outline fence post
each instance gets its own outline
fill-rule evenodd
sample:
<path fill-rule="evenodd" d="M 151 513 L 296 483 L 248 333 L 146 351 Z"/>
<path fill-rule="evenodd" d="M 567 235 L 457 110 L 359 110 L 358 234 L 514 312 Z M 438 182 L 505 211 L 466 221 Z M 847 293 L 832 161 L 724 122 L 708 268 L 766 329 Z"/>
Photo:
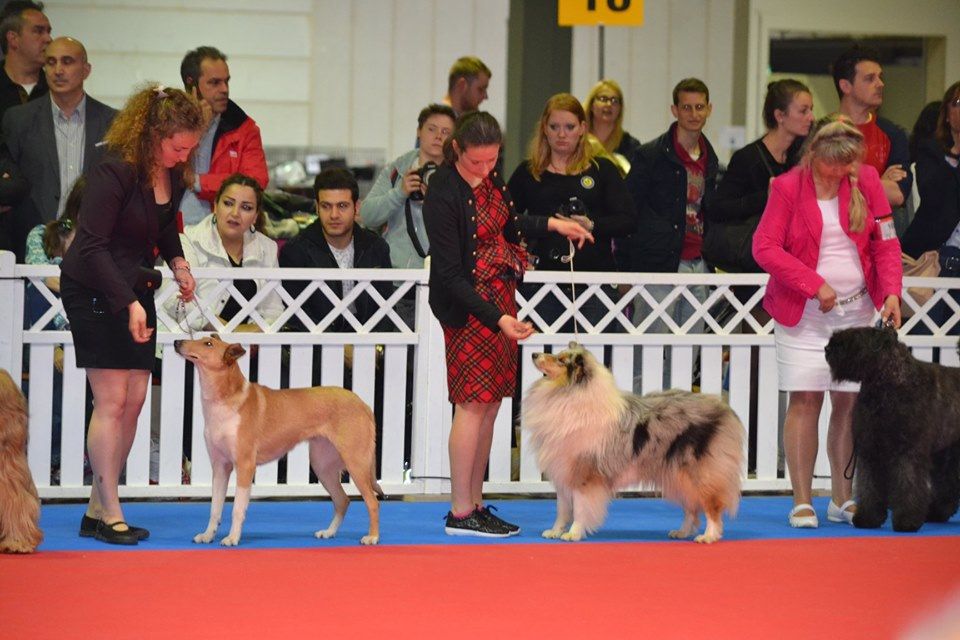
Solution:
<path fill-rule="evenodd" d="M 16 275 L 16 260 L 14 252 L 0 251 L 0 300 L 6 300 L 9 304 L 0 304 L 0 367 L 7 370 L 15 382 L 20 386 L 22 375 L 23 331 L 24 305 L 24 284 Z"/>
<path fill-rule="evenodd" d="M 414 375 L 413 414 L 411 458 L 411 471 L 413 476 L 425 477 L 422 485 L 424 494 L 437 494 L 443 492 L 443 485 L 439 477 L 444 476 L 445 429 L 449 422 L 450 408 L 446 394 L 446 376 L 443 335 L 441 326 L 433 316 L 428 303 L 428 289 L 425 270 L 424 281 L 417 289 L 416 304 L 416 331 L 419 337 L 416 354 Z"/>

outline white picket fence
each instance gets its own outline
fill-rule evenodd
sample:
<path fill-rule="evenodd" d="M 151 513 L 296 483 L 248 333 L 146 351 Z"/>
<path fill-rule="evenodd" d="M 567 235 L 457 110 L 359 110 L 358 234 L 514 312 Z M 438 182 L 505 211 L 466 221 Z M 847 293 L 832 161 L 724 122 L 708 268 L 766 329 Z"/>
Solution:
<path fill-rule="evenodd" d="M 380 483 L 388 495 L 449 493 L 447 443 L 453 409 L 448 401 L 442 330 L 429 311 L 426 271 L 414 270 L 243 269 L 243 278 L 263 278 L 269 283 L 248 302 L 231 285 L 236 269 L 195 269 L 195 277 L 216 279 L 244 308 L 238 319 L 249 313 L 269 290 L 277 290 L 288 309 L 271 325 L 252 312 L 263 333 L 233 333 L 236 321 L 225 326 L 201 304 L 201 309 L 223 339 L 256 348 L 256 380 L 269 387 L 346 384 L 377 411 L 380 429 Z M 750 312 L 761 303 L 766 275 L 706 275 L 530 272 L 525 283 L 544 285 L 529 301 L 519 294 L 520 315 L 534 319 L 539 332 L 521 344 L 519 377 L 524 390 L 540 375 L 532 365 L 531 352 L 561 349 L 574 338 L 607 363 L 622 388 L 645 392 L 669 386 L 723 395 L 745 424 L 757 425 L 747 451 L 750 469 L 744 469 L 746 491 L 787 490 L 790 484 L 783 471 L 778 440 L 785 402 L 778 390 L 772 321 L 761 326 Z M 70 332 L 46 328 L 61 309 L 59 299 L 45 287 L 43 278 L 60 275 L 57 267 L 15 265 L 12 253 L 0 252 L 0 296 L 9 303 L 0 307 L 0 365 L 20 380 L 26 364 L 30 425 L 29 462 L 36 483 L 43 498 L 81 498 L 90 492 L 84 481 L 84 438 L 88 401 L 84 370 L 76 368 Z M 151 385 L 121 488 L 121 496 L 147 498 L 202 497 L 210 494 L 211 472 L 202 437 L 203 422 L 196 376 L 190 406 L 185 406 L 185 382 L 189 365 L 173 351 L 173 341 L 190 337 L 164 309 L 162 302 L 175 291 L 168 287 L 158 297 L 161 384 Z M 932 288 L 935 294 L 922 307 L 905 291 L 905 304 L 917 311 L 901 328 L 902 339 L 920 359 L 958 366 L 956 338 L 946 334 L 960 319 L 960 307 L 948 293 L 951 287 L 960 289 L 960 279 L 907 279 L 906 286 Z M 486 491 L 501 493 L 550 493 L 553 487 L 543 480 L 527 441 L 514 427 L 521 399 L 504 401 L 496 423 Z M 323 488 L 310 478 L 307 450 L 302 443 L 287 456 L 283 475 L 277 461 L 257 469 L 254 496 L 291 497 L 323 495 Z M 334 310 L 315 325 L 300 309 L 300 303 L 316 290 L 330 298 Z M 23 326 L 27 282 L 52 305 L 32 326 Z M 566 312 L 548 327 L 535 311 L 545 296 L 557 296 Z M 373 295 L 380 311 L 361 323 L 348 308 L 361 295 Z M 416 320 L 408 327 L 395 309 L 396 304 L 410 289 L 416 292 Z M 823 412 L 816 487 L 827 487 L 829 471 L 824 450 L 827 411 Z M 670 302 L 683 298 L 691 304 L 695 313 L 680 327 L 667 315 Z M 187 415 L 192 416 L 190 480 L 186 484 L 181 475 Z M 605 312 L 593 326 L 579 308 L 587 300 L 599 300 Z M 347 278 L 358 283 L 342 301 L 326 283 Z M 56 406 L 60 406 L 60 467 L 52 463 Z M 952 313 L 941 327 L 927 313 L 942 299 Z M 283 289 L 283 280 L 309 280 L 308 288 L 295 299 Z M 310 332 L 278 331 L 294 313 L 304 321 Z M 341 315 L 351 324 L 352 333 L 336 333 L 325 330 Z M 730 289 L 735 286 L 759 287 L 743 305 Z M 372 284 L 390 280 L 398 288 L 384 299 Z M 702 303 L 692 294 L 693 286 L 709 286 L 709 297 Z M 572 316 L 579 320 L 576 334 L 558 332 Z M 620 283 L 623 296 L 610 296 L 603 284 Z M 55 370 L 55 349 L 63 349 L 63 372 Z M 239 361 L 249 375 L 252 361 L 250 352 Z M 318 381 L 314 379 L 315 350 L 319 351 Z M 633 322 L 629 314 L 632 307 L 642 308 Z M 568 297 L 571 281 L 576 283 L 574 299 Z M 352 348 L 352 363 L 345 363 L 345 353 Z M 698 321 L 703 321 L 706 329 L 696 332 Z M 758 369 L 751 385 L 751 367 Z M 694 369 L 699 352 L 699 375 Z"/>

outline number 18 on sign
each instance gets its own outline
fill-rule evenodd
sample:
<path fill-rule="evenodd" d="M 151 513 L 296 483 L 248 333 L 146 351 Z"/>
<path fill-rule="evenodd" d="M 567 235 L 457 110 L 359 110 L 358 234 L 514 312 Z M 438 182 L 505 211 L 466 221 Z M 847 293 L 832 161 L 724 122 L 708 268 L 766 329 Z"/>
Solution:
<path fill-rule="evenodd" d="M 558 26 L 578 26 L 593 25 L 616 26 L 641 26 L 643 22 L 643 0 L 558 0 Z"/>

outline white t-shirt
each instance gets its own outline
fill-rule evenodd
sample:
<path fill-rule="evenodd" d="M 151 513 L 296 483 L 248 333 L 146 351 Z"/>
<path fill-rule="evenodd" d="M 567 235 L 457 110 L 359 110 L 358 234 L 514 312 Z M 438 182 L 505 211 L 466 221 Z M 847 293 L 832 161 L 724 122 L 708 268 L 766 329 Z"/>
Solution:
<path fill-rule="evenodd" d="M 353 239 L 346 248 L 341 249 L 328 245 L 339 267 L 343 269 L 350 269 L 354 267 L 354 257 L 355 253 Z M 342 281 L 342 293 L 345 298 L 354 287 L 357 281 L 348 280 Z M 351 303 L 349 306 L 351 312 L 356 312 L 355 305 Z"/>
<path fill-rule="evenodd" d="M 829 200 L 818 200 L 817 202 L 822 214 L 823 222 L 817 271 L 835 291 L 838 299 L 843 299 L 856 294 L 863 289 L 866 283 L 860 258 L 855 244 L 842 229 L 839 219 L 839 199 L 835 197 Z"/>

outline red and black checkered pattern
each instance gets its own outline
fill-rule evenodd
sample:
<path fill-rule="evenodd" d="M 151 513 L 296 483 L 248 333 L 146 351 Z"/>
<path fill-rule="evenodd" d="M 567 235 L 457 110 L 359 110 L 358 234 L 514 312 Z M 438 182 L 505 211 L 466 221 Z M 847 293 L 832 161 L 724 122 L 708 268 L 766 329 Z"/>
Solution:
<path fill-rule="evenodd" d="M 494 331 L 480 323 L 474 316 L 469 315 L 467 324 L 461 328 L 444 327 L 449 395 L 450 401 L 456 404 L 471 402 L 492 403 L 513 395 L 516 384 L 517 344 L 499 331 Z M 509 211 L 500 194 L 487 178 L 474 190 L 477 206 L 477 249 L 475 289 L 483 299 L 493 304 L 505 314 L 516 316 L 515 279 L 502 279 L 505 270 L 512 271 L 514 253 L 502 236 L 502 228 L 508 219 Z"/>

